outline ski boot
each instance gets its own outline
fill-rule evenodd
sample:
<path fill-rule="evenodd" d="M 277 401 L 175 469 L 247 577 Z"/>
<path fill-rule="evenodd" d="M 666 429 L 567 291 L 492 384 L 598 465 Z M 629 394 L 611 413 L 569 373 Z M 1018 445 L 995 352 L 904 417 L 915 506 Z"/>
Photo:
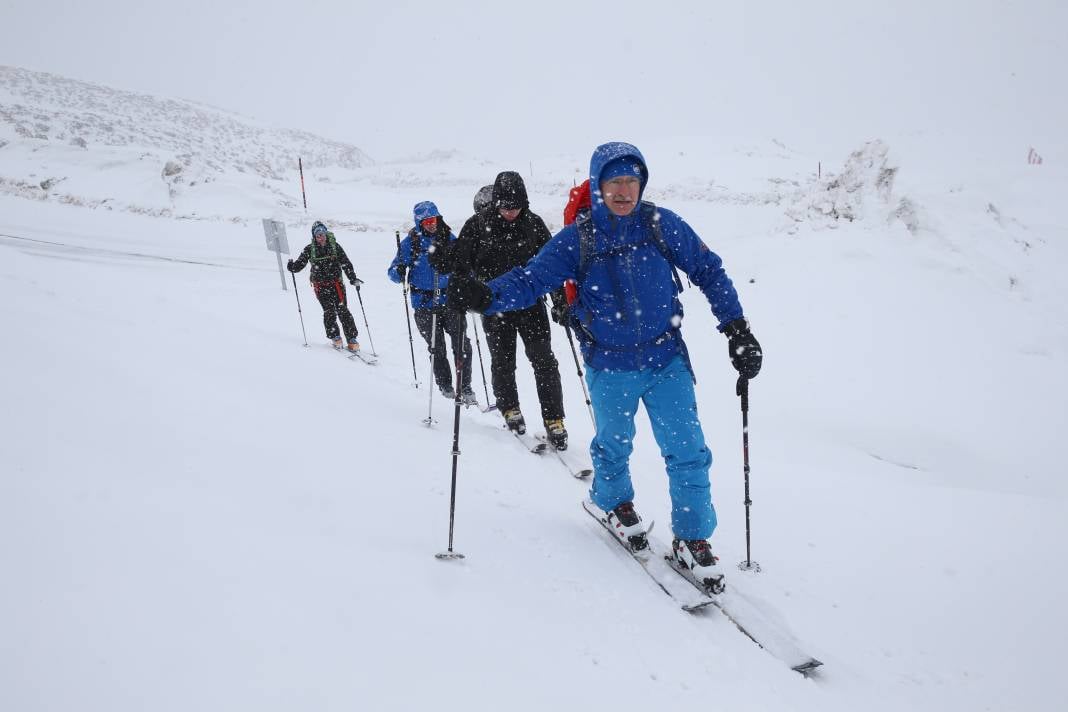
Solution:
<path fill-rule="evenodd" d="M 549 444 L 558 451 L 563 451 L 567 449 L 568 434 L 564 426 L 563 419 L 546 420 L 544 423 Z"/>
<path fill-rule="evenodd" d="M 503 413 L 508 429 L 521 435 L 525 434 L 526 430 L 525 420 L 519 408 L 515 408 L 504 411 Z"/>
<path fill-rule="evenodd" d="M 461 402 L 466 406 L 478 406 L 477 398 L 472 390 L 468 387 L 463 390 L 461 394 Z"/>
<path fill-rule="evenodd" d="M 711 594 L 722 593 L 725 589 L 723 575 L 714 567 L 718 559 L 712 553 L 707 540 L 700 539 L 692 540 L 682 540 L 675 537 L 672 546 L 674 559 L 678 566 L 689 571 L 697 583 L 703 587 Z"/>
<path fill-rule="evenodd" d="M 645 530 L 641 523 L 641 519 L 635 510 L 632 502 L 627 501 L 621 504 L 606 514 L 609 527 L 635 551 L 644 550 L 648 545 Z"/>
<path fill-rule="evenodd" d="M 444 385 L 438 387 L 444 397 L 450 400 L 455 400 L 456 394 L 454 388 L 450 385 Z"/>
<path fill-rule="evenodd" d="M 344 348 L 344 342 L 340 337 L 332 338 L 332 345 L 334 349 L 341 350 Z"/>
<path fill-rule="evenodd" d="M 356 339 L 351 339 L 347 345 L 348 351 L 353 352 L 358 352 L 360 349 L 360 345 Z"/>

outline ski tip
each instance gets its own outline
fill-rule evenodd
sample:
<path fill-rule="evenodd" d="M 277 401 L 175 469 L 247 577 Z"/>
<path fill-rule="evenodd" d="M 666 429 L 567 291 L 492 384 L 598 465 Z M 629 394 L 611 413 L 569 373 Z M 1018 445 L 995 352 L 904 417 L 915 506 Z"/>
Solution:
<path fill-rule="evenodd" d="M 792 667 L 791 669 L 801 674 L 805 677 L 809 677 L 814 672 L 824 664 L 815 658 L 811 658 L 803 663 Z"/>
<path fill-rule="evenodd" d="M 681 606 L 684 611 L 691 613 L 696 613 L 704 610 L 715 603 L 710 599 L 691 604 L 684 604 Z"/>

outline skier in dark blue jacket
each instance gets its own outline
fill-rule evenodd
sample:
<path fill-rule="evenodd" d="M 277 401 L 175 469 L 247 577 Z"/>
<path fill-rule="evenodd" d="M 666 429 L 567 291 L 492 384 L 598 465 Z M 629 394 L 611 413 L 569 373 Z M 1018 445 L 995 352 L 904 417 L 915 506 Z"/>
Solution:
<path fill-rule="evenodd" d="M 461 346 L 464 357 L 462 373 L 463 387 L 460 395 L 466 405 L 476 404 L 476 398 L 471 386 L 471 344 L 466 335 L 466 316 L 457 320 L 458 311 L 446 311 L 446 289 L 449 279 L 447 275 L 439 275 L 428 262 L 428 255 L 435 236 L 455 242 L 456 238 L 433 202 L 424 201 L 415 205 L 413 213 L 416 225 L 401 242 L 387 273 L 392 282 L 399 283 L 408 278 L 410 299 L 418 329 L 433 353 L 433 368 L 435 380 L 444 397 L 454 399 L 453 372 L 447 358 L 444 333 L 450 334 L 454 357 Z"/>
<path fill-rule="evenodd" d="M 448 306 L 490 314 L 524 308 L 569 279 L 578 282 L 578 297 L 568 315 L 580 339 L 597 430 L 590 448 L 595 474 L 589 498 L 616 532 L 634 549 L 646 548 L 645 531 L 633 505 L 634 494 L 628 463 L 635 432 L 634 418 L 639 401 L 644 403 L 667 469 L 672 507 L 673 549 L 677 562 L 691 570 L 697 580 L 709 584 L 720 581 L 708 541 L 716 525 L 708 474 L 712 460 L 698 419 L 692 370 L 680 330 L 682 307 L 677 295 L 682 287 L 675 268 L 682 269 L 707 298 L 721 330 L 728 338 L 730 359 L 743 378 L 755 378 L 762 364 L 762 350 L 750 331 L 733 284 L 722 267 L 722 261 L 677 214 L 640 200 L 648 180 L 648 169 L 640 152 L 630 144 L 615 142 L 597 147 L 590 163 L 591 209 L 557 234 L 530 262 L 486 283 L 455 274 L 448 288 Z"/>

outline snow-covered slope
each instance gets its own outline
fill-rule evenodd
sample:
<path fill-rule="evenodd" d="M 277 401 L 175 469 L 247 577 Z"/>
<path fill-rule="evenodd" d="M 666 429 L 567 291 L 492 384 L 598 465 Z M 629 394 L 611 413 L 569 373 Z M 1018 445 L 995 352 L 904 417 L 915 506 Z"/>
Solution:
<path fill-rule="evenodd" d="M 279 138 L 277 179 L 218 156 L 238 156 L 260 138 L 219 129 L 191 164 L 220 166 L 213 181 L 166 195 L 159 173 L 178 145 L 134 132 L 131 146 L 72 145 L 52 127 L 47 138 L 7 134 L 0 152 L 0 312 L 6 343 L 0 379 L 0 560 L 7 584 L 0 589 L 0 709 L 371 709 L 718 708 L 734 710 L 1056 710 L 1068 691 L 1056 668 L 1068 624 L 1060 600 L 1068 582 L 1059 551 L 1068 536 L 1065 472 L 1056 443 L 1068 427 L 1068 332 L 1062 279 L 1068 228 L 1060 202 L 1068 177 L 1054 162 L 1032 167 L 1013 148 L 975 155 L 939 135 L 870 136 L 837 155 L 764 137 L 727 145 L 707 136 L 642 144 L 652 172 L 648 197 L 682 214 L 724 259 L 767 356 L 750 397 L 754 554 L 763 572 L 743 573 L 734 566 L 745 554 L 740 415 L 725 345 L 697 289 L 683 293 L 702 418 L 715 458 L 712 484 L 721 526 L 712 540 L 728 577 L 827 665 L 815 679 L 803 680 L 715 615 L 695 618 L 678 610 L 579 508 L 585 489 L 556 465 L 522 452 L 489 414 L 461 413 L 456 545 L 468 558 L 446 563 L 433 558 L 447 543 L 453 410 L 435 394 L 436 427 L 428 430 L 425 349 L 415 348 L 422 388 L 414 389 L 400 290 L 383 275 L 415 201 L 432 198 L 455 228 L 467 217 L 473 192 L 505 167 L 524 171 L 535 210 L 557 227 L 568 187 L 583 176 L 588 154 L 546 155 L 520 167 L 449 151 L 373 164 L 313 166 L 308 184 L 312 213 L 305 219 L 287 156 L 306 149 Z M 309 348 L 303 345 L 292 287 L 283 293 L 257 219 L 262 216 L 286 220 L 295 251 L 316 216 L 330 219 L 362 278 L 367 321 L 381 360 L 374 369 L 347 361 L 324 347 L 316 303 L 299 277 Z M 633 463 L 639 509 L 664 537 L 670 520 L 663 466 L 642 413 Z M 580 452 L 592 433 L 568 344 L 554 327 L 574 450 Z M 65 176 L 72 200 L 49 200 L 11 183 Z M 60 79 L 49 99 L 20 110 L 58 128 Z M 528 414 L 537 412 L 531 373 L 520 358 L 520 392 Z M 123 125 L 119 102 L 99 112 L 99 125 Z M 237 220 L 174 220 L 196 214 Z"/>
<path fill-rule="evenodd" d="M 221 211 L 233 204 L 235 196 L 256 193 L 295 208 L 300 196 L 285 195 L 278 187 L 284 178 L 296 173 L 298 156 L 310 169 L 351 171 L 374 163 L 357 147 L 324 139 L 302 131 L 271 128 L 230 112 L 189 102 L 138 94 L 24 69 L 0 66 L 0 143 L 5 149 L 0 189 L 28 197 L 56 196 L 63 202 L 121 208 L 135 212 L 187 217 L 208 202 Z"/>

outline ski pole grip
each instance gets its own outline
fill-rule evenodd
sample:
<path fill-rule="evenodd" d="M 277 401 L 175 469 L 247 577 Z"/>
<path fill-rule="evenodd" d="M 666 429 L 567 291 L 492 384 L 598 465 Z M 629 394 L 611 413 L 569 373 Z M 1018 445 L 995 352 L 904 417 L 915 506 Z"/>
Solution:
<path fill-rule="evenodd" d="M 748 380 L 744 377 L 739 377 L 736 387 L 736 393 L 741 399 L 741 409 L 744 413 L 748 411 Z"/>

